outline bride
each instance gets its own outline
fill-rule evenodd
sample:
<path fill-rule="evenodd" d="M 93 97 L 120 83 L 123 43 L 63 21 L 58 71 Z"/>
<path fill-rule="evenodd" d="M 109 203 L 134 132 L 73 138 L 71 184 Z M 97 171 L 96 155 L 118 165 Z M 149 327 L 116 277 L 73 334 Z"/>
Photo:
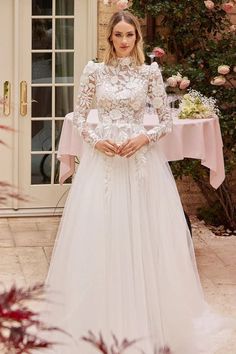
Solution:
<path fill-rule="evenodd" d="M 226 321 L 214 314 L 205 302 L 197 270 L 192 242 L 174 180 L 167 162 L 159 149 L 159 140 L 172 129 L 172 118 L 166 102 L 166 95 L 160 70 L 157 63 L 145 66 L 140 26 L 136 18 L 127 11 L 120 11 L 111 17 L 107 33 L 107 49 L 103 63 L 88 62 L 83 72 L 73 121 L 84 140 L 84 152 L 69 194 L 59 229 L 46 282 L 49 308 L 44 314 L 50 323 L 63 329 L 72 336 L 56 333 L 52 339 L 58 343 L 48 352 L 58 354 L 97 354 L 98 350 L 81 338 L 91 331 L 97 336 L 100 332 L 109 347 L 113 342 L 113 333 L 120 342 L 125 338 L 138 340 L 125 352 L 151 354 L 163 353 L 182 354 L 213 353 L 226 337 Z M 151 100 L 159 118 L 157 126 L 147 131 L 142 124 L 147 99 Z M 95 97 L 99 116 L 99 123 L 94 130 L 86 121 L 92 102 Z"/>

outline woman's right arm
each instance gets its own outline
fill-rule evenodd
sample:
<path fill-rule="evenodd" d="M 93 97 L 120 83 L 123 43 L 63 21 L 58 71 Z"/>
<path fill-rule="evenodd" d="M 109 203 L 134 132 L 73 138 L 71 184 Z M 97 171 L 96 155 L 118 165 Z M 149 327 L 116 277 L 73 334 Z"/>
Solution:
<path fill-rule="evenodd" d="M 113 156 L 116 154 L 118 147 L 115 143 L 109 140 L 103 140 L 96 134 L 94 130 L 87 122 L 87 117 L 91 108 L 92 102 L 95 96 L 96 88 L 96 76 L 97 64 L 90 60 L 85 67 L 83 71 L 82 75 L 80 79 L 80 86 L 74 111 L 73 120 L 73 125 L 76 126 L 79 132 L 83 139 L 93 147 L 109 156 Z"/>
<path fill-rule="evenodd" d="M 92 102 L 94 98 L 96 90 L 96 76 L 97 64 L 90 60 L 85 67 L 81 76 L 80 81 L 79 91 L 76 102 L 73 118 L 73 125 L 77 127 L 79 133 L 87 143 L 89 143 L 94 148 L 96 144 L 100 139 L 91 126 L 87 122 L 87 117 L 91 108 Z"/>

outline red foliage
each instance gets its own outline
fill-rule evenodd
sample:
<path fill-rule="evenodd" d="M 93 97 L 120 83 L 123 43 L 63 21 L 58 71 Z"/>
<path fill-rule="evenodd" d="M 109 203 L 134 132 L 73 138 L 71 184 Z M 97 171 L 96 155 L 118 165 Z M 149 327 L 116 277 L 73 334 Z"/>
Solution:
<path fill-rule="evenodd" d="M 25 301 L 32 300 L 43 300 L 41 296 L 43 293 L 44 286 L 41 284 L 35 284 L 37 285 L 25 289 L 21 288 L 18 288 L 14 285 L 7 291 L 0 292 L 0 342 L 6 354 L 13 352 L 16 354 L 21 354 L 26 353 L 30 354 L 32 349 L 49 348 L 56 343 L 45 341 L 33 333 L 45 331 L 61 331 L 57 328 L 48 326 L 38 319 L 38 313 L 34 312 L 24 305 Z"/>
<path fill-rule="evenodd" d="M 101 333 L 100 331 L 99 334 L 98 339 L 93 332 L 89 330 L 88 332 L 88 336 L 82 336 L 81 339 L 91 344 L 101 352 L 104 354 L 121 354 L 129 347 L 133 345 L 137 342 L 143 338 L 131 340 L 129 340 L 125 338 L 120 344 L 116 336 L 113 333 L 112 335 L 114 342 L 110 347 L 110 349 L 108 346 L 105 342 Z M 173 354 L 168 346 L 164 346 L 164 347 L 158 349 L 158 352 L 155 348 L 154 350 L 154 354 Z M 140 348 L 141 354 L 145 354 L 145 352 L 143 352 Z"/>

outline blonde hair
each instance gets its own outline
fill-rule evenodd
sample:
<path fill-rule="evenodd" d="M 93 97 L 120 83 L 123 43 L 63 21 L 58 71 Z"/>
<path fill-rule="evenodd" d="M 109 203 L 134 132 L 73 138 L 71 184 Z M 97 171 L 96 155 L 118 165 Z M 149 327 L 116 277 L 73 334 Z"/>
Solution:
<path fill-rule="evenodd" d="M 133 59 L 135 65 L 143 65 L 145 58 L 143 50 L 143 41 L 141 29 L 139 22 L 135 16 L 128 11 L 118 11 L 113 14 L 108 24 L 106 36 L 107 45 L 106 50 L 104 56 L 104 63 L 110 65 L 117 57 L 113 43 L 111 39 L 114 27 L 121 21 L 123 21 L 131 25 L 135 28 L 136 38 L 135 45 L 130 55 Z"/>

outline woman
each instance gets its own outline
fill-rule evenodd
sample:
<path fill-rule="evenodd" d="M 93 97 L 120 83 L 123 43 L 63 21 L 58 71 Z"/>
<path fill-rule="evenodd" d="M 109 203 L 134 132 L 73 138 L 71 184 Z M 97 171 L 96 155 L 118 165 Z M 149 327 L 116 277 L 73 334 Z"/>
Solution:
<path fill-rule="evenodd" d="M 50 322 L 70 333 L 74 340 L 57 334 L 54 339 L 65 344 L 56 346 L 51 352 L 61 354 L 94 354 L 99 352 L 91 345 L 80 339 L 91 330 L 95 335 L 101 332 L 107 344 L 113 343 L 112 332 L 120 341 L 125 338 L 138 340 L 126 353 L 161 353 L 185 354 L 212 353 L 216 344 L 213 334 L 213 322 L 217 335 L 223 322 L 211 313 L 205 302 L 197 271 L 192 243 L 175 183 L 168 165 L 159 149 L 158 142 L 163 136 L 171 131 L 172 121 L 166 102 L 166 95 L 161 74 L 157 64 L 145 65 L 140 27 L 137 19 L 128 12 L 118 12 L 113 15 L 108 27 L 106 56 L 103 63 L 88 62 L 81 77 L 80 90 L 74 114 L 74 124 L 84 139 L 84 153 L 69 194 L 60 227 L 46 283 L 53 292 L 49 296 L 57 309 L 51 309 Z M 159 124 L 148 132 L 143 125 L 143 118 L 147 99 L 151 101 L 158 114 Z M 88 112 L 95 97 L 100 121 L 95 130 L 86 123 Z"/>

